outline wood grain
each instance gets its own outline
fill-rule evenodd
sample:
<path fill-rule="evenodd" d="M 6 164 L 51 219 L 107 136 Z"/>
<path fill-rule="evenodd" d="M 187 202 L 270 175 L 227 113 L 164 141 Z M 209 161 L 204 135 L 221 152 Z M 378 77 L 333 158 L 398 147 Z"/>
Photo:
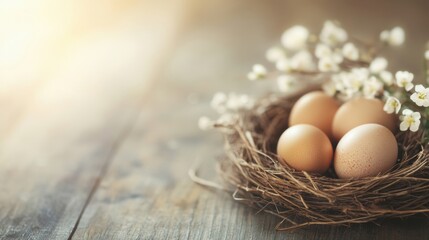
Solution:
<path fill-rule="evenodd" d="M 110 28 L 99 33 L 87 36 L 76 45 L 59 72 L 43 85 L 35 95 L 28 110 L 0 146 L 0 235 L 0 239 L 66 239 L 70 237 L 87 203 L 109 164 L 111 157 L 137 117 L 143 97 L 166 47 L 177 28 L 175 23 L 169 25 L 162 21 L 165 15 L 160 15 L 160 5 L 155 3 L 142 5 L 138 3 Z M 169 8 L 163 8 L 163 14 L 172 14 L 176 12 L 177 4 Z M 145 25 L 137 24 L 142 21 Z"/>
<path fill-rule="evenodd" d="M 204 177 L 216 180 L 214 166 L 215 158 L 222 154 L 222 143 L 220 138 L 199 131 L 196 127 L 198 116 L 210 114 L 208 108 L 210 95 L 217 91 L 237 91 L 258 94 L 272 88 L 275 83 L 257 83 L 253 86 L 245 82 L 244 75 L 251 65 L 262 57 L 263 51 L 270 42 L 281 33 L 282 27 L 295 23 L 308 23 L 312 28 L 319 27 L 325 18 L 339 18 L 351 29 L 356 28 L 358 34 L 363 32 L 374 34 L 396 18 L 393 9 L 402 7 L 392 2 L 391 8 L 385 4 L 374 4 L 365 1 L 349 6 L 338 1 L 314 3 L 306 5 L 289 1 L 264 3 L 244 1 L 205 1 L 193 4 L 195 11 L 183 36 L 165 64 L 164 72 L 159 82 L 154 85 L 135 128 L 116 154 L 110 167 L 84 213 L 74 235 L 74 239 L 405 239 L 420 239 L 428 234 L 429 221 L 420 218 L 404 220 L 382 221 L 380 227 L 373 224 L 362 224 L 349 227 L 314 227 L 290 233 L 277 232 L 273 230 L 279 220 L 269 215 L 260 213 L 234 202 L 230 196 L 223 192 L 204 189 L 190 181 L 186 173 L 197 162 L 200 166 Z M 371 19 L 362 18 L 365 9 L 370 6 L 380 10 L 387 7 L 386 16 L 371 15 Z M 417 23 L 428 16 L 416 8 L 404 10 Z M 412 43 L 422 44 L 422 33 Z M 416 67 L 406 62 L 406 66 Z"/>

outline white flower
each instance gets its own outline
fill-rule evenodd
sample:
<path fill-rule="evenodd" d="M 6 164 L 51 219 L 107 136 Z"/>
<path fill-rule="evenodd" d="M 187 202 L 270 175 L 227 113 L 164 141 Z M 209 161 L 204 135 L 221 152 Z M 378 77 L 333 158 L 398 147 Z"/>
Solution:
<path fill-rule="evenodd" d="M 231 93 L 228 95 L 228 99 L 226 103 L 226 106 L 228 110 L 236 111 L 240 109 L 249 109 L 253 107 L 254 105 L 254 101 L 249 96 L 244 94 L 240 95 L 235 93 Z"/>
<path fill-rule="evenodd" d="M 403 29 L 404 28 L 398 27 L 394 27 L 390 32 L 389 40 L 389 44 L 392 46 L 399 46 L 403 44 L 405 40 L 405 33 Z"/>
<path fill-rule="evenodd" d="M 352 93 L 356 93 L 356 92 L 360 91 L 361 88 L 368 79 L 369 77 L 369 73 L 368 69 L 364 68 L 354 68 L 348 73 L 344 73 L 341 75 L 341 79 L 346 89 Z"/>
<path fill-rule="evenodd" d="M 382 90 L 383 86 L 384 85 L 373 76 L 369 80 L 364 82 L 363 92 L 365 97 L 369 98 L 373 98 Z"/>
<path fill-rule="evenodd" d="M 329 81 L 325 83 L 322 86 L 322 88 L 326 94 L 330 96 L 334 96 L 337 90 L 337 85 L 336 83 L 332 81 Z"/>
<path fill-rule="evenodd" d="M 372 73 L 379 73 L 387 68 L 388 63 L 386 59 L 382 57 L 376 57 L 371 63 L 369 68 Z"/>
<path fill-rule="evenodd" d="M 343 92 L 345 88 L 344 83 L 344 75 L 345 75 L 349 74 L 344 72 L 340 72 L 336 74 L 334 74 L 332 75 L 330 83 L 331 81 L 332 83 L 332 87 L 335 87 L 336 91 L 341 92 Z"/>
<path fill-rule="evenodd" d="M 351 71 L 352 74 L 357 78 L 359 78 L 365 80 L 369 78 L 370 74 L 370 72 L 368 68 L 364 68 L 363 67 L 359 68 L 353 68 Z"/>
<path fill-rule="evenodd" d="M 216 110 L 218 113 L 222 113 L 226 111 L 226 103 L 228 100 L 228 98 L 226 94 L 222 92 L 215 93 L 212 99 L 210 104 L 212 108 Z"/>
<path fill-rule="evenodd" d="M 297 25 L 290 28 L 284 32 L 281 38 L 281 41 L 283 45 L 286 49 L 293 50 L 298 50 L 302 49 L 306 47 L 306 43 L 308 39 L 309 35 L 309 31 L 305 27 L 298 25 Z"/>
<path fill-rule="evenodd" d="M 416 103 L 417 106 L 429 107 L 429 88 L 425 88 L 424 86 L 419 84 L 415 86 L 415 93 L 413 93 L 410 97 L 411 100 Z"/>
<path fill-rule="evenodd" d="M 296 82 L 295 78 L 294 78 L 289 75 L 282 75 L 278 77 L 277 80 L 278 87 L 281 92 L 288 92 L 291 88 Z"/>
<path fill-rule="evenodd" d="M 315 49 L 315 56 L 320 59 L 325 58 L 330 58 L 338 64 L 342 62 L 343 61 L 343 57 L 341 51 L 337 49 L 338 50 L 334 50 L 332 49 L 327 45 L 322 43 L 318 43 Z"/>
<path fill-rule="evenodd" d="M 416 132 L 418 130 L 420 123 L 421 114 L 418 112 L 414 112 L 408 109 L 404 109 L 406 110 L 403 110 L 403 116 L 401 117 L 402 121 L 400 124 L 400 129 L 401 131 L 405 131 L 409 128 L 412 132 Z"/>
<path fill-rule="evenodd" d="M 288 59 L 284 58 L 280 59 L 276 62 L 276 67 L 279 71 L 288 72 L 291 70 L 290 64 Z"/>
<path fill-rule="evenodd" d="M 355 93 L 359 91 L 364 84 L 364 83 L 363 79 L 357 77 L 352 75 L 353 74 L 349 74 L 345 76 L 344 76 L 342 80 L 343 80 L 343 86 L 345 87 L 344 90 L 346 90 L 350 93 Z"/>
<path fill-rule="evenodd" d="M 216 121 L 215 123 L 218 124 L 223 125 L 227 125 L 231 124 L 235 121 L 237 120 L 237 115 L 235 114 L 222 114 Z"/>
<path fill-rule="evenodd" d="M 391 72 L 384 70 L 379 73 L 379 76 L 383 81 L 386 85 L 391 86 L 393 83 L 393 74 Z"/>
<path fill-rule="evenodd" d="M 395 73 L 396 81 L 396 82 L 399 87 L 404 87 L 406 90 L 407 91 L 411 90 L 413 87 L 412 80 L 413 82 L 414 75 L 411 73 L 407 71 L 399 71 Z"/>
<path fill-rule="evenodd" d="M 331 46 L 333 46 L 337 45 L 346 41 L 348 37 L 347 32 L 332 21 L 326 21 L 323 27 L 319 37 L 322 42 Z"/>
<path fill-rule="evenodd" d="M 254 99 L 251 98 L 247 95 L 243 94 L 238 96 L 238 100 L 240 108 L 246 109 L 250 109 L 254 106 L 255 102 Z"/>
<path fill-rule="evenodd" d="M 214 126 L 213 127 L 214 122 L 207 117 L 205 116 L 201 117 L 200 117 L 198 121 L 198 125 L 201 130 L 208 130 L 213 128 Z"/>
<path fill-rule="evenodd" d="M 388 30 L 383 30 L 380 34 L 380 40 L 383 42 L 388 42 L 389 40 L 390 35 L 390 31 Z"/>
<path fill-rule="evenodd" d="M 324 57 L 320 59 L 318 63 L 318 69 L 322 72 L 337 72 L 339 69 L 339 67 L 337 63 L 333 57 Z"/>
<path fill-rule="evenodd" d="M 255 64 L 252 69 L 252 72 L 248 73 L 247 78 L 248 76 L 248 79 L 253 81 L 256 80 L 262 79 L 266 76 L 267 72 L 266 68 L 263 65 L 259 64 Z"/>
<path fill-rule="evenodd" d="M 295 54 L 290 60 L 290 68 L 297 71 L 313 71 L 315 68 L 315 64 L 314 64 L 312 56 L 308 51 L 304 50 Z"/>
<path fill-rule="evenodd" d="M 380 33 L 380 39 L 381 41 L 386 43 L 391 46 L 399 46 L 403 44 L 405 40 L 405 33 L 402 27 L 395 27 L 394 28 L 389 31 L 390 30 L 385 30 Z"/>
<path fill-rule="evenodd" d="M 252 81 L 258 80 L 258 78 L 257 74 L 252 71 L 253 72 L 250 72 L 247 74 L 247 78 Z"/>
<path fill-rule="evenodd" d="M 393 97 L 388 97 L 385 104 L 383 108 L 384 111 L 390 114 L 395 112 L 397 114 L 399 111 L 401 107 L 401 103 L 400 102 L 397 98 Z"/>
<path fill-rule="evenodd" d="M 249 109 L 253 107 L 254 105 L 254 100 L 249 97 L 249 96 L 244 94 L 240 95 L 235 93 L 229 93 L 227 96 L 226 94 L 222 92 L 217 92 L 213 97 L 211 103 L 211 107 L 216 110 L 219 114 L 224 114 L 228 112 L 232 112 L 236 111 L 240 109 Z"/>
<path fill-rule="evenodd" d="M 358 60 L 359 56 L 359 51 L 356 46 L 352 43 L 348 42 L 350 43 L 347 43 L 343 46 L 342 51 L 343 56 L 348 59 L 354 61 Z"/>
<path fill-rule="evenodd" d="M 276 62 L 286 57 L 285 54 L 285 53 L 282 48 L 278 47 L 272 47 L 267 50 L 266 55 L 267 60 L 271 62 Z"/>
<path fill-rule="evenodd" d="M 425 59 L 429 61 L 429 50 L 426 50 L 424 55 Z"/>
<path fill-rule="evenodd" d="M 320 43 L 316 45 L 315 52 L 315 56 L 318 58 L 328 57 L 332 55 L 332 50 L 329 46 L 325 44 Z"/>

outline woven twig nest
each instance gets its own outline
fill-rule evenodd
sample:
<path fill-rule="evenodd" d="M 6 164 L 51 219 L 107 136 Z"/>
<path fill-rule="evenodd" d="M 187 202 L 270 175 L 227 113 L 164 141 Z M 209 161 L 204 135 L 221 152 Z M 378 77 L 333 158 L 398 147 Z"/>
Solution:
<path fill-rule="evenodd" d="M 379 218 L 402 217 L 429 212 L 429 151 L 422 142 L 425 133 L 422 129 L 418 133 L 409 132 L 400 132 L 396 135 L 399 145 L 399 159 L 395 166 L 387 173 L 373 177 L 368 177 L 356 179 L 338 179 L 333 171 L 329 170 L 325 175 L 321 175 L 295 170 L 280 163 L 276 154 L 276 144 L 280 136 L 287 127 L 289 114 L 294 103 L 300 96 L 293 96 L 267 100 L 269 97 L 260 99 L 253 109 L 242 111 L 236 124 L 221 127 L 231 128 L 229 132 L 225 133 L 227 158 L 221 160 L 220 172 L 223 177 L 235 190 L 233 195 L 234 199 L 281 218 L 276 230 L 289 230 L 312 225 L 344 225 L 374 221 Z"/>

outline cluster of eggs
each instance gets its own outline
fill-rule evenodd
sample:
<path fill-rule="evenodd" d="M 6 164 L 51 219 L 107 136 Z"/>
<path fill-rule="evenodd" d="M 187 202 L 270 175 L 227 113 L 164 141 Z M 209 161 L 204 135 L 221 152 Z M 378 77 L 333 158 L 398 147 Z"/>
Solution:
<path fill-rule="evenodd" d="M 397 120 L 394 115 L 388 114 L 383 110 L 384 103 L 378 99 L 357 98 L 341 104 L 335 99 L 320 91 L 314 91 L 306 94 L 299 99 L 292 108 L 289 118 L 289 127 L 281 136 L 277 145 L 277 153 L 281 162 L 286 164 L 295 169 L 304 171 L 322 173 L 326 172 L 332 164 L 338 178 L 356 178 L 374 176 L 387 171 L 396 163 L 398 151 L 397 141 L 394 135 L 397 124 Z"/>

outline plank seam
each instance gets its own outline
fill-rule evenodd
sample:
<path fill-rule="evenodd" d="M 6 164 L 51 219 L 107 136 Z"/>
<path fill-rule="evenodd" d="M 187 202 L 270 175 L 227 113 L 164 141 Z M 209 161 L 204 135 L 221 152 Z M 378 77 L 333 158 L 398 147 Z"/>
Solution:
<path fill-rule="evenodd" d="M 136 116 L 133 120 L 129 120 L 131 124 L 125 124 L 124 129 L 120 133 L 117 139 L 113 144 L 107 158 L 106 163 L 102 167 L 100 174 L 97 178 L 92 188 L 88 197 L 85 202 L 83 207 L 79 214 L 79 215 L 68 238 L 68 240 L 72 239 L 77 229 L 81 219 L 87 207 L 91 201 L 100 184 L 102 180 L 106 174 L 113 160 L 116 153 L 120 148 L 122 144 L 127 138 L 135 127 L 141 114 L 140 107 Z"/>

